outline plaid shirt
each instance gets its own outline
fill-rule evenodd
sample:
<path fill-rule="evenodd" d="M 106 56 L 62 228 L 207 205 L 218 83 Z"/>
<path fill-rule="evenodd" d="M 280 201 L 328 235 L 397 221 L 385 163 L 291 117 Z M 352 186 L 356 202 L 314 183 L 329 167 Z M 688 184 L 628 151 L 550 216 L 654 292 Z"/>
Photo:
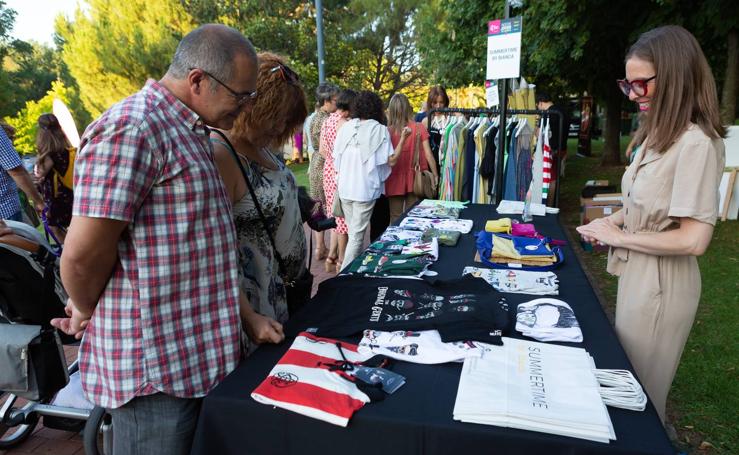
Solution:
<path fill-rule="evenodd" d="M 107 408 L 118 408 L 135 397 L 160 392 L 179 397 L 199 397 L 204 395 L 236 367 L 240 354 L 239 342 L 241 329 L 238 302 L 236 240 L 228 197 L 215 165 L 207 129 L 197 115 L 157 82 L 149 80 L 141 91 L 113 106 L 86 129 L 76 160 L 74 215 L 125 221 L 129 223 L 118 241 L 118 261 L 98 303 L 80 348 L 80 364 L 83 388 L 92 402 Z"/>
<path fill-rule="evenodd" d="M 12 143 L 2 128 L 0 128 L 0 219 L 6 219 L 20 211 L 21 208 L 18 196 L 18 189 L 14 181 L 7 171 L 22 165 L 19 155 L 14 148 Z"/>

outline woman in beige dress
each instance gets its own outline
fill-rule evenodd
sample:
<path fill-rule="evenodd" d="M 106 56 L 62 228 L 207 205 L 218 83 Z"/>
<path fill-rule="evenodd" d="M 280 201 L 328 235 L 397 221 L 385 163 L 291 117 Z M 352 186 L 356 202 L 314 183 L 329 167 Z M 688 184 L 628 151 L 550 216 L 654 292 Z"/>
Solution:
<path fill-rule="evenodd" d="M 723 140 L 726 131 L 720 123 L 716 87 L 710 68 L 698 43 L 688 31 L 678 26 L 665 26 L 644 33 L 628 52 L 625 67 L 626 79 L 619 81 L 619 88 L 638 105 L 644 117 L 636 136 L 641 148 L 622 178 L 624 208 L 619 212 L 577 228 L 585 241 L 610 245 L 608 272 L 619 276 L 616 316 L 616 332 L 639 378 L 664 423 L 666 399 L 694 320 L 701 292 L 701 281 L 696 257 L 702 255 L 709 245 L 718 213 L 718 188 L 725 161 Z"/>

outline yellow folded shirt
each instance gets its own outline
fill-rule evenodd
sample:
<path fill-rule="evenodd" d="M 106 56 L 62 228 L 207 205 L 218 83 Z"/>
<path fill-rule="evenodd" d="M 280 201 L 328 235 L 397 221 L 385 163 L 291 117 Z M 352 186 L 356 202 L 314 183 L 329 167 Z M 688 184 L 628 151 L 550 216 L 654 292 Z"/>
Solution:
<path fill-rule="evenodd" d="M 510 218 L 502 218 L 495 220 L 487 220 L 485 227 L 485 231 L 489 232 L 498 233 L 503 233 L 510 234 L 511 230 L 512 222 Z"/>

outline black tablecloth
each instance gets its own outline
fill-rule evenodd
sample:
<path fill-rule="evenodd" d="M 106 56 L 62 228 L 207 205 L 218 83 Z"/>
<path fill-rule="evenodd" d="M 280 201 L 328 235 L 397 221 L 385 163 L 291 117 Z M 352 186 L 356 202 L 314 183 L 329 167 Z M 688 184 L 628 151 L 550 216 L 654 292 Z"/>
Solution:
<path fill-rule="evenodd" d="M 514 453 L 581 454 L 601 453 L 618 454 L 675 453 L 650 402 L 644 413 L 608 407 L 618 440 L 606 444 L 528 431 L 453 421 L 452 415 L 462 364 L 426 365 L 397 362 L 393 370 L 407 377 L 406 385 L 382 402 L 368 404 L 355 413 L 345 428 L 258 403 L 249 396 L 289 347 L 292 339 L 278 345 L 263 345 L 204 399 L 192 454 L 325 454 L 338 452 L 384 454 Z M 597 367 L 603 369 L 632 369 L 570 246 L 565 248 L 565 263 L 555 271 L 560 281 L 560 298 L 571 305 L 581 325 L 585 343 L 572 345 L 583 347 L 594 357 Z M 478 265 L 474 262 L 475 246 L 473 233 L 462 235 L 457 247 L 440 247 L 440 260 L 431 267 L 442 278 L 459 277 L 464 267 Z M 500 217 L 490 205 L 474 205 L 462 211 L 461 218 L 475 220 L 473 232 L 483 229 L 486 220 Z M 553 238 L 564 239 L 564 234 L 556 216 L 535 217 L 538 232 Z M 517 304 L 537 297 L 521 294 L 505 294 L 513 314 Z M 299 324 L 299 312 L 293 320 Z"/>

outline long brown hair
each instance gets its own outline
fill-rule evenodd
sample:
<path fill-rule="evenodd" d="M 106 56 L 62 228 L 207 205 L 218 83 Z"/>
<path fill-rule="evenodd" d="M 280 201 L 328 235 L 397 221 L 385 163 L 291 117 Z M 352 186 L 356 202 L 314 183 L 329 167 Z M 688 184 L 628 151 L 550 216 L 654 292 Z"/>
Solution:
<path fill-rule="evenodd" d="M 629 50 L 625 59 L 637 58 L 651 63 L 656 70 L 655 91 L 650 101 L 649 110 L 636 135 L 637 143 L 648 142 L 645 146 L 663 154 L 682 135 L 691 122 L 697 124 L 708 137 L 715 139 L 726 136 L 725 128 L 720 121 L 719 107 L 716 86 L 711 70 L 699 44 L 693 35 L 683 27 L 671 25 L 656 28 L 642 34 Z"/>
<path fill-rule="evenodd" d="M 437 98 L 441 96 L 445 108 L 449 107 L 450 101 L 449 97 L 444 87 L 440 85 L 435 86 L 431 87 L 427 99 L 427 108 L 429 111 L 433 109 L 433 105 Z"/>
<path fill-rule="evenodd" d="M 396 93 L 391 98 L 388 105 L 387 114 L 388 128 L 394 133 L 399 134 L 405 126 L 407 126 L 412 119 L 414 114 L 413 109 L 407 97 L 400 93 Z"/>
<path fill-rule="evenodd" d="M 37 163 L 41 163 L 47 156 L 54 152 L 65 150 L 71 146 L 60 126 L 58 120 L 55 115 L 48 113 L 41 115 L 38 119 L 38 128 L 36 137 L 37 157 Z"/>
<path fill-rule="evenodd" d="M 297 75 L 287 65 L 284 58 L 271 53 L 264 52 L 258 54 L 259 66 L 257 81 L 257 91 L 258 95 L 252 107 L 241 113 L 235 122 L 231 131 L 232 136 L 244 138 L 259 146 L 278 146 L 284 144 L 297 130 L 303 123 L 308 113 L 307 101 L 303 87 Z"/>

